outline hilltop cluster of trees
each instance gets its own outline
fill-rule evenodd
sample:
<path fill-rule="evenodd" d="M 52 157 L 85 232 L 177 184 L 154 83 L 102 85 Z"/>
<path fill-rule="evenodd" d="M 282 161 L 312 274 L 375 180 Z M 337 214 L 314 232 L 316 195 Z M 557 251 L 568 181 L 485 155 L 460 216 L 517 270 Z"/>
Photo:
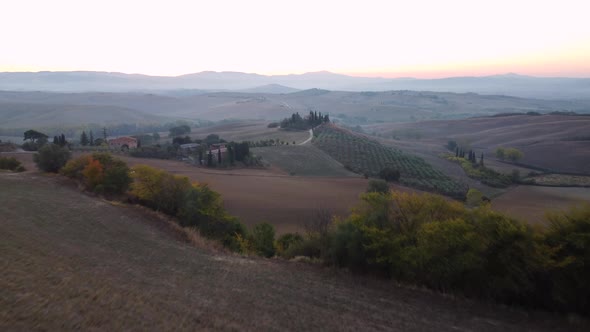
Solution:
<path fill-rule="evenodd" d="M 305 130 L 313 128 L 321 124 L 330 122 L 329 114 L 322 115 L 321 112 L 314 111 L 310 111 L 307 116 L 303 117 L 297 112 L 292 114 L 290 118 L 284 118 L 280 123 L 280 127 L 284 129 L 290 129 Z"/>

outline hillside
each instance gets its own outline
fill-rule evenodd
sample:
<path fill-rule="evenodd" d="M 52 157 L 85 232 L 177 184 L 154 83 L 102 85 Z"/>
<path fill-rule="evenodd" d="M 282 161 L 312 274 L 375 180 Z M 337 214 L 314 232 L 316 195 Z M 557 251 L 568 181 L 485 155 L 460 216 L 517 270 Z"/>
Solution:
<path fill-rule="evenodd" d="M 400 172 L 399 182 L 404 185 L 424 190 L 437 192 L 462 199 L 467 191 L 467 186 L 452 179 L 419 157 L 383 145 L 376 141 L 330 124 L 325 124 L 314 129 L 314 137 L 313 144 L 342 164 L 348 169 L 356 173 L 374 177 L 378 177 L 381 171 L 386 168 L 392 168 Z"/>
<path fill-rule="evenodd" d="M 444 145 L 450 140 L 469 143 L 472 148 L 482 152 L 491 159 L 496 148 L 501 146 L 518 148 L 525 153 L 521 163 L 562 172 L 590 174 L 590 124 L 590 117 L 584 116 L 549 115 L 537 116 L 515 115 L 510 116 L 485 117 L 447 121 L 428 121 L 412 123 L 395 123 L 371 125 L 364 128 L 367 132 L 377 134 L 383 138 L 390 139 L 395 136 L 395 140 L 390 140 L 390 144 L 411 150 L 425 150 L 437 154 L 445 151 Z"/>
<path fill-rule="evenodd" d="M 93 124 L 103 125 L 116 124 L 138 124 L 159 123 L 164 122 L 167 118 L 163 116 L 153 115 L 134 109 L 112 105 L 91 105 L 30 103 L 8 103 L 0 101 L 0 116 L 3 120 L 0 124 L 0 128 L 32 128 L 55 127 L 62 127 Z"/>
<path fill-rule="evenodd" d="M 489 95 L 404 91 L 372 92 L 351 92 L 311 89 L 285 94 L 265 93 L 227 92 L 160 94 L 139 92 L 135 93 L 117 93 L 95 92 L 72 93 L 30 92 L 0 91 L 0 116 L 7 118 L 0 126 L 4 128 L 13 128 L 23 122 L 8 120 L 8 115 L 16 108 L 21 109 L 57 110 L 64 109 L 77 111 L 67 118 L 61 113 L 54 121 L 63 120 L 72 123 L 84 124 L 101 120 L 102 115 L 85 111 L 90 107 L 99 107 L 112 114 L 121 111 L 118 119 L 104 116 L 104 118 L 133 123 L 139 118 L 150 120 L 155 116 L 168 119 L 209 120 L 214 121 L 226 119 L 261 119 L 269 121 L 276 121 L 289 116 L 295 112 L 306 114 L 311 109 L 330 114 L 331 119 L 340 123 L 353 126 L 384 122 L 412 122 L 424 120 L 438 120 L 461 119 L 476 116 L 487 116 L 499 113 L 524 112 L 537 112 L 544 113 L 567 110 L 582 113 L 590 113 L 590 100 L 541 100 Z M 41 126 L 49 120 L 31 117 L 28 126 Z M 138 112 L 134 117 L 130 112 L 131 110 Z"/>
<path fill-rule="evenodd" d="M 299 263 L 291 263 L 274 260 L 254 259 L 215 253 L 188 245 L 180 240 L 177 233 L 166 227 L 158 217 L 130 207 L 112 205 L 104 201 L 84 195 L 52 178 L 33 173 L 17 174 L 0 173 L 0 216 L 0 261 L 3 275 L 0 279 L 0 330 L 131 330 L 352 330 L 454 331 L 459 330 L 488 331 L 560 331 L 585 330 L 583 325 L 572 325 L 559 316 L 542 312 L 527 312 L 517 309 L 454 298 L 420 290 L 401 287 L 389 282 L 366 277 L 357 277 Z"/>

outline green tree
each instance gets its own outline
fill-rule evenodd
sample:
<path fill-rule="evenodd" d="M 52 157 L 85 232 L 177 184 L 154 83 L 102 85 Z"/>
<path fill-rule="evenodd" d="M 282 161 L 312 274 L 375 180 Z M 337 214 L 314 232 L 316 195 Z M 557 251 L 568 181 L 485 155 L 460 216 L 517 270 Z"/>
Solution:
<path fill-rule="evenodd" d="M 505 150 L 505 157 L 509 160 L 513 162 L 517 162 L 523 158 L 524 154 L 519 150 L 515 148 L 509 148 Z"/>
<path fill-rule="evenodd" d="M 389 167 L 384 167 L 379 173 L 379 177 L 387 181 L 398 181 L 400 177 L 400 173 L 399 170 Z"/>
<path fill-rule="evenodd" d="M 89 141 L 88 137 L 85 131 L 83 131 L 81 135 L 80 140 L 81 145 L 86 146 L 88 145 Z"/>
<path fill-rule="evenodd" d="M 95 142 L 94 141 L 94 137 L 93 132 L 94 131 L 90 130 L 89 136 L 89 140 L 88 144 L 91 146 L 94 146 Z"/>
<path fill-rule="evenodd" d="M 34 143 L 39 140 L 47 140 L 48 136 L 46 134 L 33 130 L 28 130 L 24 132 L 24 139 L 22 140 L 30 140 Z"/>
<path fill-rule="evenodd" d="M 65 165 L 70 158 L 70 151 L 66 148 L 61 147 L 58 145 L 52 144 L 48 144 L 38 149 L 38 153 L 33 156 L 34 161 L 39 169 L 46 172 L 52 172 L 56 173 Z"/>
<path fill-rule="evenodd" d="M 186 125 L 183 125 L 179 126 L 173 127 L 169 129 L 169 136 L 172 137 L 180 136 L 188 134 L 192 131 L 191 130 L 190 126 Z"/>

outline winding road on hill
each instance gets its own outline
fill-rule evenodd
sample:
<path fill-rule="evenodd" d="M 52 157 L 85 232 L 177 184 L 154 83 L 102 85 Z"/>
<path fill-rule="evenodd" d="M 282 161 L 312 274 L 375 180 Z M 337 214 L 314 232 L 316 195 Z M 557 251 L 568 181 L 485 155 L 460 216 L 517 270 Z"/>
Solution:
<path fill-rule="evenodd" d="M 304 145 L 312 140 L 313 136 L 313 129 L 310 129 L 309 132 L 309 138 L 304 141 L 298 144 L 300 145 Z"/>

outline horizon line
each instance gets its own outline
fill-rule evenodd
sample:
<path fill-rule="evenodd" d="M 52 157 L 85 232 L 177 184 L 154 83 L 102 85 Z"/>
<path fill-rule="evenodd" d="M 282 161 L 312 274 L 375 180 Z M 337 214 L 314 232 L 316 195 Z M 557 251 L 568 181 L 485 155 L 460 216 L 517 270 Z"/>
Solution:
<path fill-rule="evenodd" d="M 134 72 L 113 71 L 101 70 L 82 70 L 37 70 L 25 71 L 21 70 L 9 71 L 0 71 L 0 74 L 13 73 L 13 74 L 26 73 L 32 74 L 47 73 L 102 73 L 111 74 L 138 75 L 152 77 L 161 77 L 176 78 L 184 76 L 207 73 L 233 73 L 251 75 L 256 75 L 269 77 L 282 76 L 300 76 L 308 74 L 326 74 L 339 75 L 358 78 L 391 79 L 393 80 L 398 79 L 433 80 L 451 78 L 481 78 L 503 76 L 512 76 L 518 77 L 541 78 L 590 78 L 590 76 L 578 76 L 550 75 L 542 76 L 521 74 L 513 72 L 504 72 L 492 74 L 472 75 L 457 75 L 429 77 L 401 76 L 387 76 L 387 73 L 376 73 L 372 75 L 369 73 L 347 73 L 325 70 L 302 72 L 295 72 L 284 74 L 264 74 L 260 73 L 230 70 L 214 71 L 216 70 L 206 70 L 176 75 L 156 75 Z"/>

